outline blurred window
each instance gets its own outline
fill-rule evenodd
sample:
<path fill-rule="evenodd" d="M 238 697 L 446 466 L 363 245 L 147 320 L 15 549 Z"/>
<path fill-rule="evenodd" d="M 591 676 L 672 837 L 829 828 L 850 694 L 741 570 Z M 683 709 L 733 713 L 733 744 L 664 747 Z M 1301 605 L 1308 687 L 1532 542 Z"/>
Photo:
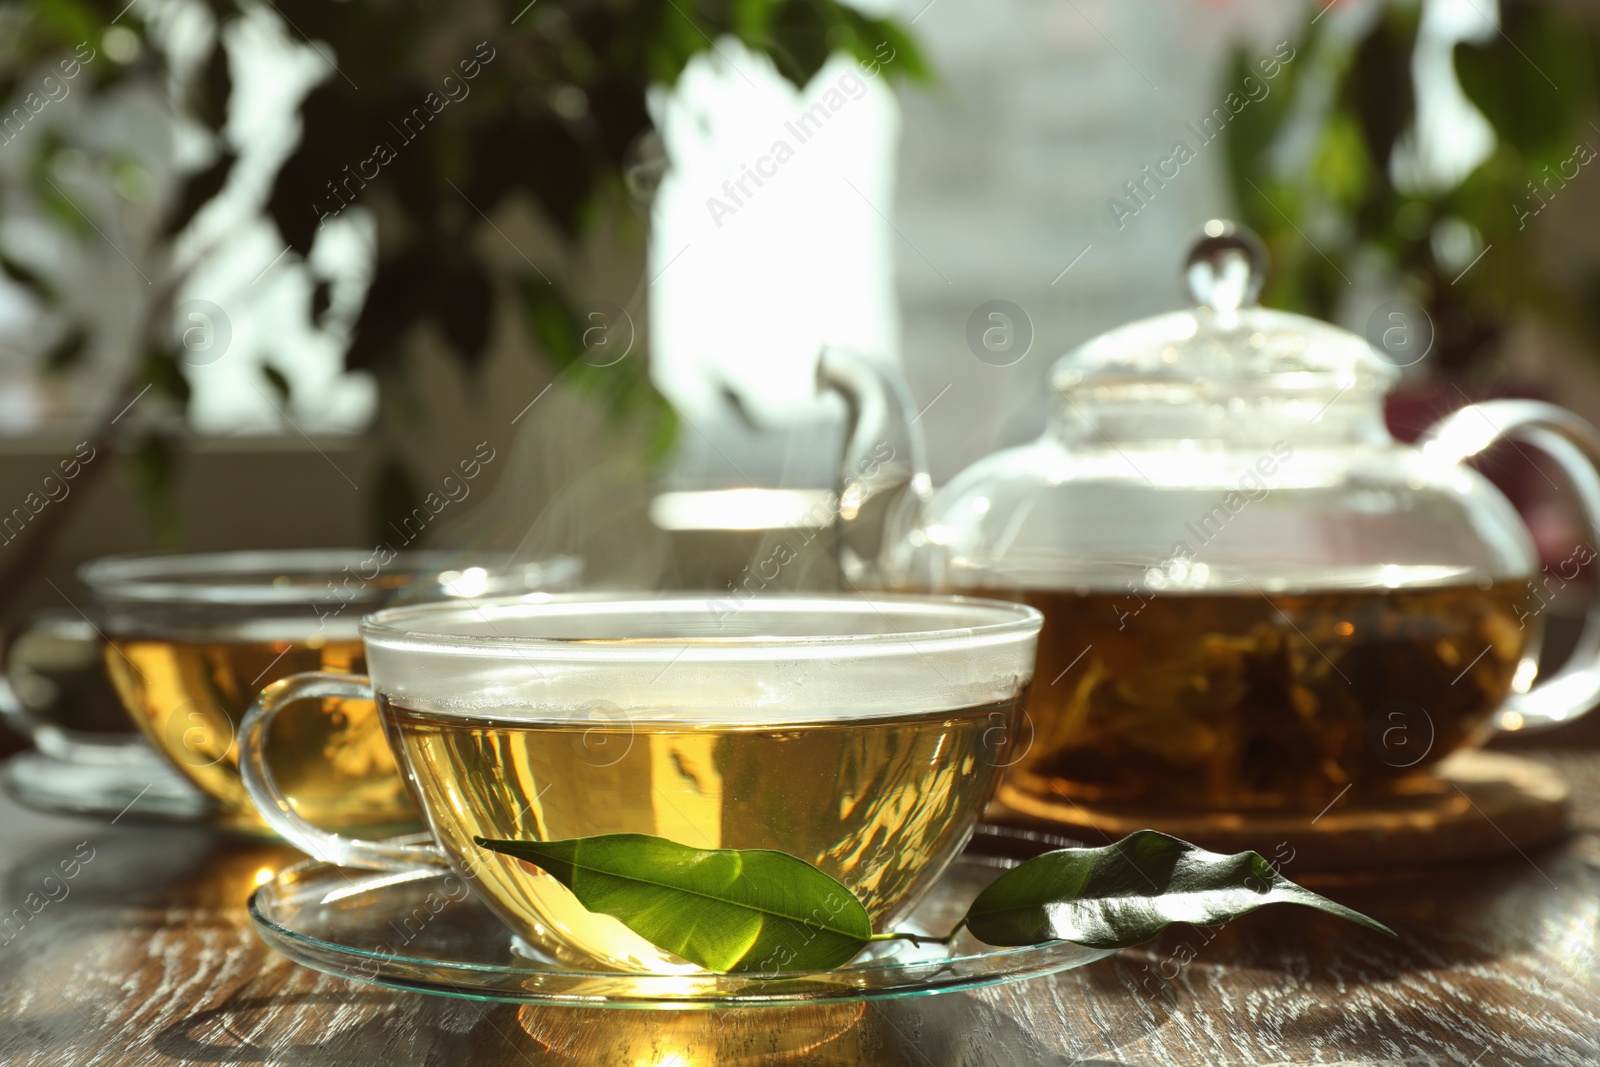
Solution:
<path fill-rule="evenodd" d="M 814 367 L 822 343 L 839 344 L 892 357 L 899 353 L 892 264 L 901 251 L 892 245 L 893 166 L 898 134 L 898 106 L 882 75 L 846 57 L 835 57 L 799 92 L 768 61 L 726 41 L 715 52 L 692 63 L 673 93 L 661 97 L 657 111 L 673 166 L 658 195 L 651 252 L 652 376 L 684 420 L 676 479 L 690 486 L 830 484 L 833 451 L 818 446 L 841 435 L 835 407 L 816 396 Z"/>
<path fill-rule="evenodd" d="M 171 298 L 173 335 L 194 341 L 186 370 L 192 390 L 189 424 L 204 435 L 294 434 L 285 417 L 306 433 L 359 432 L 375 411 L 375 388 L 367 375 L 345 374 L 340 357 L 366 281 L 372 238 L 370 221 L 353 211 L 325 229 L 308 264 L 291 255 L 262 211 L 277 164 L 299 138 L 298 101 L 327 72 L 327 61 L 267 7 L 253 6 L 227 32 L 234 84 L 224 136 L 240 156 L 222 196 L 205 208 L 171 251 L 175 261 L 194 268 Z M 0 280 L 0 437 L 74 431 L 107 413 L 123 369 L 139 358 L 139 337 L 169 245 L 156 233 L 160 207 L 171 202 L 184 171 L 210 163 L 195 131 L 175 125 L 157 86 L 134 76 L 92 98 L 82 90 L 66 92 L 0 148 L 0 181 L 8 193 L 0 223 L 0 250 L 47 281 L 55 299 L 41 302 L 22 286 Z M 179 65 L 205 57 L 213 32 L 197 5 L 163 6 L 147 24 Z M 141 41 L 123 27 L 115 26 L 90 47 L 93 64 L 136 64 Z M 90 341 L 72 368 L 54 374 L 42 371 L 47 354 L 70 334 L 73 322 L 88 325 Z M 320 328 L 309 320 L 312 277 L 333 279 L 333 305 Z M 290 383 L 293 401 L 285 406 L 261 368 L 268 363 Z M 19 78 L 6 113 L 37 83 L 26 76 Z M 35 180 L 32 168 L 41 163 L 48 184 Z"/>
<path fill-rule="evenodd" d="M 731 50 L 697 64 L 662 109 L 676 168 L 657 201 L 651 299 L 656 381 L 688 418 L 676 479 L 686 488 L 727 485 L 813 486 L 830 484 L 841 431 L 838 408 L 816 402 L 811 380 L 818 344 L 827 339 L 900 360 L 924 415 L 935 479 L 942 482 L 984 453 L 1038 434 L 1048 409 L 1047 374 L 1056 357 L 1104 328 L 1178 305 L 1177 266 L 1185 243 L 1206 218 L 1228 211 L 1221 146 L 1212 145 L 1120 230 L 1107 203 L 1217 102 L 1228 49 L 1241 38 L 1266 55 L 1304 22 L 1306 7 L 1267 0 L 1209 3 L 1162 0 L 1077 0 L 1063 5 L 1010 0 L 979 5 L 906 0 L 895 13 L 912 26 L 936 74 L 935 85 L 890 91 L 880 76 L 762 184 L 735 206 L 724 188 L 793 134 L 786 125 L 854 67 L 837 59 L 798 96 L 766 66 Z M 967 348 L 967 320 L 981 304 L 1000 298 L 1021 306 L 1034 335 L 1026 356 L 1008 368 L 981 361 Z M 735 208 L 713 218 L 713 198 Z"/>

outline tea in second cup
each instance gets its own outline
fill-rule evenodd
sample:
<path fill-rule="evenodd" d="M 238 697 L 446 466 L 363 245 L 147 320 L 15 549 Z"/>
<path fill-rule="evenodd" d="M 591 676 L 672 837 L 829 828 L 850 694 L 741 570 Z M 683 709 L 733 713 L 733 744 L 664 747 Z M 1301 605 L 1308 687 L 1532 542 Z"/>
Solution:
<path fill-rule="evenodd" d="M 554 840 L 617 833 L 651 834 L 697 848 L 775 849 L 805 860 L 842 882 L 860 899 L 880 931 L 903 919 L 963 846 L 1000 779 L 1031 673 L 1040 614 L 1023 606 L 958 597 L 763 597 L 732 611 L 702 598 L 557 598 L 432 605 L 379 612 L 362 625 L 379 713 L 440 852 L 516 935 L 565 962 L 658 972 L 696 969 L 644 941 L 612 917 L 586 911 L 565 887 L 530 865 L 477 846 L 473 839 Z M 241 738 L 246 782 L 268 820 L 291 840 L 324 859 L 367 866 L 403 866 L 419 857 L 399 847 L 334 838 L 305 827 L 252 754 L 278 706 L 298 696 L 364 692 L 349 679 L 314 675 L 291 679 L 265 694 Z"/>
<path fill-rule="evenodd" d="M 105 559 L 86 565 L 79 574 L 95 596 L 95 610 L 108 643 L 104 655 L 107 670 L 130 716 L 152 745 L 221 807 L 224 819 L 243 828 L 263 828 L 239 781 L 235 737 L 245 711 L 264 685 L 308 669 L 361 674 L 366 669 L 358 625 L 361 615 L 389 603 L 401 592 L 423 597 L 471 596 L 514 577 L 516 589 L 568 582 L 576 575 L 576 560 L 512 567 L 503 560 L 476 569 L 446 554 L 329 550 L 289 550 Z M 319 709 L 299 709 L 279 720 L 267 753 L 298 810 L 319 824 L 376 831 L 415 824 L 418 816 L 401 781 L 371 699 L 331 699 Z"/>

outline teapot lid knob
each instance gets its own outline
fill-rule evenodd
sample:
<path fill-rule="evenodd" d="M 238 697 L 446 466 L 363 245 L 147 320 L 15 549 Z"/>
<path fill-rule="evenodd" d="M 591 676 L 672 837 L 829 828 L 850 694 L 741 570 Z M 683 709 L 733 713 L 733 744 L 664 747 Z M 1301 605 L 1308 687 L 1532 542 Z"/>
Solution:
<path fill-rule="evenodd" d="M 1228 313 L 1256 303 L 1264 283 L 1267 258 L 1265 247 L 1255 233 L 1246 227 L 1228 220 L 1212 219 L 1205 224 L 1203 236 L 1194 244 L 1187 258 L 1184 271 L 1187 288 L 1193 301 L 1217 312 Z"/>

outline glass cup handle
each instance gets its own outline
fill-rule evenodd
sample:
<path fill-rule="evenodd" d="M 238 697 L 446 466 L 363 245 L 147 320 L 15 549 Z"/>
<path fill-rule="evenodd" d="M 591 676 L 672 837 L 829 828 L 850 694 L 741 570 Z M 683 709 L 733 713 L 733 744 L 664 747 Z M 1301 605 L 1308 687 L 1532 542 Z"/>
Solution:
<path fill-rule="evenodd" d="M 1531 400 L 1492 400 L 1468 406 L 1442 420 L 1428 431 L 1421 443 L 1425 452 L 1455 462 L 1470 458 L 1500 440 L 1522 441 L 1545 453 L 1560 466 L 1571 483 L 1590 536 L 1589 549 L 1592 557 L 1600 543 L 1600 431 L 1577 415 L 1555 405 Z M 1495 725 L 1505 731 L 1554 726 L 1578 718 L 1600 702 L 1600 600 L 1590 605 L 1582 632 L 1569 658 L 1557 672 L 1525 693 L 1513 693 L 1500 708 Z"/>
<path fill-rule="evenodd" d="M 72 619 L 46 616 L 29 621 L 20 632 L 5 635 L 0 644 L 0 718 L 17 733 L 28 738 L 39 751 L 58 760 L 83 764 L 116 765 L 150 761 L 151 752 L 138 733 L 98 734 L 73 730 L 51 721 L 22 699 L 13 678 L 13 650 L 23 637 L 33 633 L 55 633 L 60 636 L 79 639 L 78 624 Z"/>
<path fill-rule="evenodd" d="M 272 775 L 265 753 L 270 723 L 285 706 L 300 700 L 334 697 L 374 700 L 369 678 L 329 672 L 308 672 L 287 677 L 264 688 L 243 719 L 238 739 L 239 765 L 246 791 L 268 825 L 285 839 L 318 859 L 342 866 L 391 871 L 449 868 L 443 851 L 431 841 L 369 841 L 345 836 L 316 827 L 299 815 Z"/>

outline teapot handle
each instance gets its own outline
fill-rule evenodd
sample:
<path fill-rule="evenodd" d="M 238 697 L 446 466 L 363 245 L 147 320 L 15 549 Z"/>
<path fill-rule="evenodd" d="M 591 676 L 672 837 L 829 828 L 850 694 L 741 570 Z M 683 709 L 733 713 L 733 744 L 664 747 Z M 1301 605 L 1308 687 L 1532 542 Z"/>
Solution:
<path fill-rule="evenodd" d="M 1590 535 L 1591 552 L 1600 541 L 1600 431 L 1580 417 L 1556 405 L 1530 400 L 1496 400 L 1470 405 L 1439 421 L 1419 442 L 1425 453 L 1453 463 L 1468 459 L 1501 440 L 1521 441 L 1540 450 L 1557 463 L 1570 481 Z M 1577 645 L 1561 669 L 1526 693 L 1512 693 L 1498 712 L 1496 726 L 1503 732 L 1555 726 L 1578 718 L 1600 702 L 1600 599 L 1590 605 Z"/>

